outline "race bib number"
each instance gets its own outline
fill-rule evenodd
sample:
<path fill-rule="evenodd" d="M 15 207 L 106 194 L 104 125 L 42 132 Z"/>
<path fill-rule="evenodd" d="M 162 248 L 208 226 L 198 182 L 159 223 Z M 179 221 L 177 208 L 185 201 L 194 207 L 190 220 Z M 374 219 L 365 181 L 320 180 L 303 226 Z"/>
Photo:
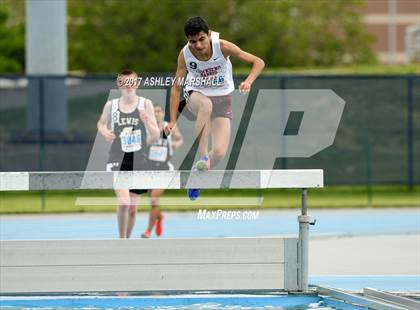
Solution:
<path fill-rule="evenodd" d="M 163 146 L 150 146 L 149 151 L 149 160 L 161 162 L 165 162 L 167 160 L 168 152 L 168 148 Z"/>
<path fill-rule="evenodd" d="M 128 152 L 132 152 L 139 151 L 142 147 L 142 139 L 141 130 L 132 130 L 132 128 L 128 127 L 127 127 L 120 133 L 121 147 L 122 151 L 128 153 Z"/>

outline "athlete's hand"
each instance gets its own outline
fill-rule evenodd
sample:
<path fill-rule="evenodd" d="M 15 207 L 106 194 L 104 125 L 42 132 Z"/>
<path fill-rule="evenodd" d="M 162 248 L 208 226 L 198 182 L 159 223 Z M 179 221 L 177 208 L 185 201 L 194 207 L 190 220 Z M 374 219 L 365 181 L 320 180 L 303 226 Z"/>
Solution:
<path fill-rule="evenodd" d="M 107 142 L 108 142 L 112 143 L 113 141 L 116 137 L 113 131 L 107 129 L 103 131 L 102 134 Z"/>
<path fill-rule="evenodd" d="M 250 91 L 251 87 L 251 83 L 247 82 L 248 81 L 244 81 L 240 84 L 239 89 L 239 91 L 242 93 L 246 93 Z"/>
<path fill-rule="evenodd" d="M 142 111 L 139 111 L 140 118 L 143 123 L 146 124 L 147 124 L 148 120 L 149 122 L 149 117 L 146 112 L 145 110 L 140 110 Z"/>
<path fill-rule="evenodd" d="M 169 122 L 165 127 L 164 129 L 166 136 L 169 136 L 172 132 L 175 127 L 176 127 L 176 122 Z"/>

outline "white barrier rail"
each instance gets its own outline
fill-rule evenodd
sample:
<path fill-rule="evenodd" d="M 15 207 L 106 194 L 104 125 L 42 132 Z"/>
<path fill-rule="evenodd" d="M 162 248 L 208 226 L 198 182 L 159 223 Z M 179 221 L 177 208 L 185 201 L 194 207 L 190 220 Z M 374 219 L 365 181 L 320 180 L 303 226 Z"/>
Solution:
<path fill-rule="evenodd" d="M 323 170 L 316 169 L 302 170 L 285 169 L 285 170 L 213 170 L 205 172 L 177 171 L 145 171 L 123 172 L 71 171 L 57 172 L 0 172 L 0 191 L 53 190 L 94 189 L 133 188 L 145 188 L 149 189 L 156 188 L 174 189 L 191 188 L 230 188 L 234 189 L 249 188 L 314 188 L 323 187 Z"/>

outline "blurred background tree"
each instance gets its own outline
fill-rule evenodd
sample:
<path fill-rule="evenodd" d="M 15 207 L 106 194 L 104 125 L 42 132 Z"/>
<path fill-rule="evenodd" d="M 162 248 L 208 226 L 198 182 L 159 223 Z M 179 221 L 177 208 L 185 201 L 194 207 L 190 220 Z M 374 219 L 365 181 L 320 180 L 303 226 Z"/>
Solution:
<path fill-rule="evenodd" d="M 3 2 L 0 8 L 0 72 L 24 72 L 25 66 L 25 48 L 24 27 L 22 21 L 16 21 L 8 11 L 11 11 L 11 7 L 6 7 Z"/>
<path fill-rule="evenodd" d="M 140 71 L 175 71 L 177 55 L 186 42 L 183 32 L 184 21 L 190 16 L 201 15 L 207 20 L 211 28 L 221 33 L 222 38 L 233 41 L 242 48 L 263 58 L 268 67 L 318 67 L 374 63 L 376 59 L 372 47 L 373 39 L 363 25 L 358 9 L 364 5 L 365 0 L 318 0 L 314 1 L 296 0 L 205 0 L 201 1 L 181 0 L 163 0 L 158 2 L 154 0 L 68 0 L 69 71 L 100 72 L 114 72 L 124 68 L 132 68 Z M 0 0 L 4 5 L 0 12 L 0 71 L 5 72 L 24 72 L 24 41 L 23 37 L 24 11 L 24 0 Z"/>

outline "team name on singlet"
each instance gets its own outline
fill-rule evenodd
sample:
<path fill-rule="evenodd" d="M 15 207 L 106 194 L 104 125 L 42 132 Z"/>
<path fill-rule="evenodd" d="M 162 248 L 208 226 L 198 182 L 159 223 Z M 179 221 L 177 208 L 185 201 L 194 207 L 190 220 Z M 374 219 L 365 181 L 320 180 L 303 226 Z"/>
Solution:
<path fill-rule="evenodd" d="M 219 64 L 218 66 L 209 68 L 202 70 L 197 70 L 199 73 L 201 77 L 207 77 L 217 75 L 221 69 L 221 67 Z"/>
<path fill-rule="evenodd" d="M 120 115 L 119 111 L 115 111 L 113 115 L 113 122 L 119 126 L 131 125 L 136 126 L 139 124 L 139 118 L 133 117 L 120 117 Z"/>

